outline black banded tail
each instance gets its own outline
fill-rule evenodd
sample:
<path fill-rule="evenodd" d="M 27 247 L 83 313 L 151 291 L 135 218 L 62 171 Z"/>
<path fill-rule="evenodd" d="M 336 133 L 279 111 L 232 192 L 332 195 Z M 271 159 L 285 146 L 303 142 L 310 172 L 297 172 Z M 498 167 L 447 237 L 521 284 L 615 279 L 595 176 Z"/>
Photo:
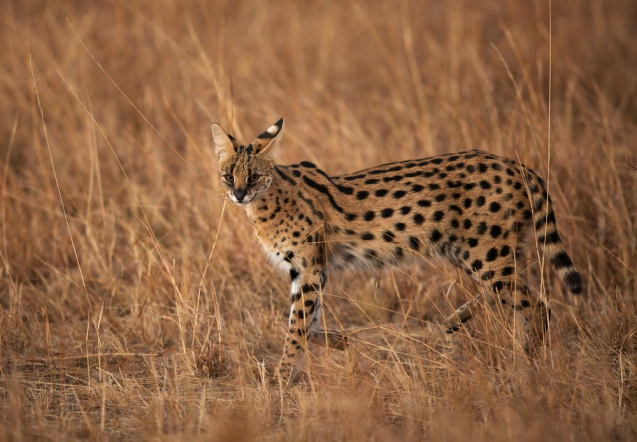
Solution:
<path fill-rule="evenodd" d="M 529 187 L 533 209 L 533 217 L 535 225 L 535 231 L 538 245 L 544 252 L 545 257 L 547 257 L 563 283 L 572 294 L 581 294 L 583 289 L 581 276 L 575 267 L 571 259 L 565 250 L 561 239 L 557 231 L 556 222 L 550 198 L 547 193 L 543 181 L 536 175 L 532 173 L 529 177 Z"/>

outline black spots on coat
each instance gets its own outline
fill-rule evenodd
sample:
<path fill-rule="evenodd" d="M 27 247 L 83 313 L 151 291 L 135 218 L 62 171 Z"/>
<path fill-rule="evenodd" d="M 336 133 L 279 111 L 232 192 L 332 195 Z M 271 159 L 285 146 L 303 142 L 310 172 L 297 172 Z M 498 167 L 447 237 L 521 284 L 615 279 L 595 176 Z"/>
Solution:
<path fill-rule="evenodd" d="M 503 257 L 507 257 L 510 252 L 510 247 L 506 245 L 505 245 L 501 247 L 500 252 L 500 256 Z"/>
<path fill-rule="evenodd" d="M 458 219 L 455 218 L 451 220 L 450 225 L 451 227 L 455 229 L 459 228 L 460 224 L 458 220 Z"/>
<path fill-rule="evenodd" d="M 319 288 L 317 285 L 309 283 L 305 283 L 301 288 L 301 292 L 304 293 L 308 293 L 315 292 L 319 290 Z"/>
<path fill-rule="evenodd" d="M 453 162 L 457 161 L 460 157 L 459 155 L 452 155 L 447 158 L 447 159 L 449 162 Z"/>
<path fill-rule="evenodd" d="M 383 209 L 380 213 L 381 217 L 386 218 L 388 218 L 392 216 L 394 212 L 394 209 L 390 208 L 385 208 L 387 209 Z"/>
<path fill-rule="evenodd" d="M 503 195 L 503 200 L 506 201 L 511 201 L 513 198 L 513 194 L 511 193 L 507 193 Z"/>
<path fill-rule="evenodd" d="M 439 165 L 444 161 L 442 158 L 434 158 L 429 161 L 434 164 Z"/>
<path fill-rule="evenodd" d="M 347 213 L 345 216 L 346 220 L 349 221 L 354 221 L 357 217 L 357 215 L 352 213 Z"/>
<path fill-rule="evenodd" d="M 435 229 L 431 231 L 429 238 L 431 242 L 438 242 L 441 238 L 442 240 L 443 235 L 439 230 Z"/>
<path fill-rule="evenodd" d="M 480 173 L 485 173 L 488 169 L 488 167 L 483 163 L 479 163 L 478 165 L 478 169 Z"/>
<path fill-rule="evenodd" d="M 298 318 L 300 319 L 304 319 L 305 317 L 305 312 L 302 310 L 298 310 L 297 313 Z"/>
<path fill-rule="evenodd" d="M 491 184 L 487 181 L 485 180 L 481 180 L 479 183 L 480 187 L 485 190 L 489 189 L 491 188 Z"/>
<path fill-rule="evenodd" d="M 493 182 L 496 184 L 500 184 L 502 181 L 502 179 L 500 175 L 495 175 L 493 178 Z"/>
<path fill-rule="evenodd" d="M 410 236 L 409 239 L 409 244 L 410 248 L 417 251 L 420 247 L 420 242 L 418 238 L 414 236 Z"/>
<path fill-rule="evenodd" d="M 492 247 L 487 253 L 485 257 L 485 260 L 488 262 L 492 262 L 496 260 L 498 256 L 498 250 L 496 247 Z"/>
<path fill-rule="evenodd" d="M 467 240 L 467 244 L 472 248 L 477 247 L 479 243 L 477 238 L 470 238 L 468 239 Z"/>
<path fill-rule="evenodd" d="M 487 280 L 491 279 L 495 276 L 495 272 L 491 270 L 489 271 L 483 272 L 480 276 L 481 279 L 483 280 Z"/>
<path fill-rule="evenodd" d="M 411 207 L 409 206 L 404 206 L 400 208 L 400 212 L 402 215 L 406 215 L 410 213 L 411 209 Z"/>
<path fill-rule="evenodd" d="M 574 266 L 570 258 L 566 252 L 560 251 L 551 257 L 551 262 L 556 269 L 568 268 Z"/>
<path fill-rule="evenodd" d="M 378 256 L 376 251 L 372 249 L 368 248 L 369 249 L 365 249 L 365 255 L 370 258 L 374 258 L 374 260 Z"/>
<path fill-rule="evenodd" d="M 300 273 L 294 268 L 290 268 L 290 270 L 289 272 L 291 281 L 293 281 L 297 279 L 299 277 Z"/>
<path fill-rule="evenodd" d="M 306 168 L 316 168 L 318 167 L 314 164 L 308 161 L 303 161 L 299 163 L 302 166 Z"/>
<path fill-rule="evenodd" d="M 533 204 L 532 206 L 534 211 L 537 212 L 543 207 L 544 203 L 544 199 L 542 198 L 535 198 L 537 199 L 533 200 Z"/>
<path fill-rule="evenodd" d="M 409 172 L 404 175 L 407 178 L 411 178 L 419 176 L 423 174 L 423 172 L 421 171 L 415 171 L 413 172 Z"/>
<path fill-rule="evenodd" d="M 416 193 L 422 191 L 424 188 L 424 186 L 419 184 L 414 184 L 412 187 L 412 192 Z"/>
<path fill-rule="evenodd" d="M 356 174 L 358 175 L 353 175 L 345 176 L 343 179 L 347 181 L 352 181 L 364 178 L 368 175 L 364 174 Z M 368 183 L 371 184 L 373 183 Z"/>
<path fill-rule="evenodd" d="M 295 170 L 292 171 L 292 175 L 297 178 L 301 176 L 301 172 L 300 171 L 295 169 Z"/>
<path fill-rule="evenodd" d="M 425 219 L 423 215 L 419 213 L 417 213 L 413 215 L 413 220 L 415 224 L 420 225 L 424 222 Z"/>
<path fill-rule="evenodd" d="M 369 192 L 367 191 L 359 191 L 358 193 L 357 191 L 356 198 L 359 200 L 364 200 L 369 196 Z"/>
<path fill-rule="evenodd" d="M 443 179 L 447 177 L 447 173 L 442 172 L 438 174 L 438 177 L 441 179 Z"/>
<path fill-rule="evenodd" d="M 454 212 L 455 212 L 459 215 L 462 215 L 462 209 L 454 204 L 453 204 L 449 206 L 449 211 Z"/>
<path fill-rule="evenodd" d="M 365 232 L 360 235 L 360 237 L 362 240 L 369 241 L 374 240 L 374 238 L 375 238 L 373 234 L 369 232 Z"/>
<path fill-rule="evenodd" d="M 456 170 L 456 169 L 458 166 L 454 164 L 452 164 L 447 166 L 446 165 L 445 170 L 450 172 Z"/>
<path fill-rule="evenodd" d="M 476 199 L 476 206 L 479 207 L 483 207 L 486 202 L 486 200 L 484 196 L 478 196 Z"/>
<path fill-rule="evenodd" d="M 387 176 L 382 178 L 383 182 L 401 181 L 402 179 L 403 181 L 404 177 L 403 175 L 396 175 L 394 176 Z"/>
<path fill-rule="evenodd" d="M 515 171 L 513 169 L 509 168 L 506 169 L 506 174 L 510 176 L 515 176 Z"/>
<path fill-rule="evenodd" d="M 524 211 L 523 211 L 522 215 L 525 220 L 529 220 L 532 219 L 533 216 L 531 211 L 530 210 L 526 210 Z"/>
<path fill-rule="evenodd" d="M 437 202 L 441 202 L 445 200 L 446 199 L 446 195 L 444 194 L 439 194 L 434 197 L 434 198 Z"/>
<path fill-rule="evenodd" d="M 394 172 L 402 170 L 404 168 L 401 166 L 395 166 L 388 169 L 378 169 L 370 170 L 368 173 L 371 175 L 378 175 L 385 174 L 390 172 Z"/>
<path fill-rule="evenodd" d="M 434 183 L 430 183 L 428 186 L 431 191 L 439 190 L 440 188 L 440 186 L 438 184 Z"/>
<path fill-rule="evenodd" d="M 301 232 L 299 231 L 294 231 L 292 235 L 295 238 L 299 238 L 301 234 Z"/>
<path fill-rule="evenodd" d="M 424 200 L 420 200 L 416 203 L 421 207 L 430 207 L 431 205 L 431 201 L 422 199 Z"/>
<path fill-rule="evenodd" d="M 498 163 L 492 163 L 491 166 L 492 169 L 496 171 L 500 171 L 502 170 L 502 166 Z"/>
<path fill-rule="evenodd" d="M 383 232 L 382 236 L 383 240 L 387 242 L 391 242 L 394 240 L 395 236 L 396 235 L 392 232 L 388 230 L 387 230 Z"/>
<path fill-rule="evenodd" d="M 452 194 L 452 198 L 455 199 L 459 199 L 462 195 L 461 193 L 456 192 Z"/>
<path fill-rule="evenodd" d="M 388 190 L 384 189 L 379 189 L 375 191 L 375 196 L 377 197 L 381 197 L 385 196 L 388 192 Z"/>
<path fill-rule="evenodd" d="M 463 207 L 466 209 L 470 208 L 473 202 L 471 198 L 466 198 L 463 202 Z"/>
<path fill-rule="evenodd" d="M 517 181 L 513 183 L 513 188 L 516 190 L 522 190 L 523 188 L 523 186 L 521 182 Z"/>
<path fill-rule="evenodd" d="M 471 264 L 471 269 L 474 271 L 479 271 L 481 268 L 482 270 L 483 265 L 482 261 L 478 259 L 475 259 Z"/>
<path fill-rule="evenodd" d="M 304 306 L 308 308 L 311 307 L 313 307 L 315 305 L 315 301 L 310 299 L 304 301 Z M 310 313 L 313 313 L 313 310 L 311 310 Z"/>
<path fill-rule="evenodd" d="M 292 251 L 286 251 L 284 255 L 284 260 L 290 263 L 291 263 L 293 258 L 294 258 L 294 252 Z"/>
<path fill-rule="evenodd" d="M 375 217 L 375 212 L 373 211 L 368 211 L 364 213 L 363 218 L 366 221 L 372 221 Z"/>
<path fill-rule="evenodd" d="M 351 235 L 355 235 L 356 233 L 356 232 L 350 229 L 346 229 L 344 232 L 346 233 L 344 234 Z"/>
<path fill-rule="evenodd" d="M 393 226 L 399 231 L 404 231 L 406 228 L 406 224 L 402 223 L 397 223 Z"/>
<path fill-rule="evenodd" d="M 380 182 L 380 180 L 378 179 L 372 178 L 374 179 L 369 179 L 365 180 L 364 184 L 369 185 L 376 184 Z"/>
<path fill-rule="evenodd" d="M 437 222 L 441 221 L 444 217 L 445 213 L 442 211 L 436 211 L 435 213 L 434 211 L 433 218 L 432 216 L 433 221 Z"/>
<path fill-rule="evenodd" d="M 495 239 L 496 238 L 502 233 L 502 230 L 500 226 L 496 225 L 492 225 L 489 232 L 490 236 Z"/>
<path fill-rule="evenodd" d="M 470 190 L 476 187 L 476 184 L 474 183 L 467 183 L 463 185 L 464 190 Z"/>
<path fill-rule="evenodd" d="M 512 275 L 514 271 L 513 267 L 507 266 L 503 268 L 502 267 L 501 274 L 503 276 L 507 276 Z"/>
<path fill-rule="evenodd" d="M 466 167 L 466 171 L 469 173 L 474 173 L 476 169 L 474 165 L 472 164 L 468 164 Z"/>
<path fill-rule="evenodd" d="M 394 250 L 394 255 L 399 261 L 404 255 L 404 251 L 402 247 L 396 247 Z"/>
<path fill-rule="evenodd" d="M 470 255 L 470 254 L 469 250 L 464 250 L 462 254 L 462 259 L 466 261 L 467 260 L 469 259 Z"/>
<path fill-rule="evenodd" d="M 483 235 L 486 231 L 487 230 L 487 226 L 486 222 L 483 221 L 479 223 L 477 227 L 477 232 L 479 235 Z"/>
<path fill-rule="evenodd" d="M 469 229 L 472 227 L 472 221 L 468 218 L 463 221 L 463 227 L 468 230 Z"/>
<path fill-rule="evenodd" d="M 407 194 L 407 192 L 403 190 L 396 190 L 398 191 L 394 191 L 392 195 L 394 199 L 399 199 L 403 197 Z"/>

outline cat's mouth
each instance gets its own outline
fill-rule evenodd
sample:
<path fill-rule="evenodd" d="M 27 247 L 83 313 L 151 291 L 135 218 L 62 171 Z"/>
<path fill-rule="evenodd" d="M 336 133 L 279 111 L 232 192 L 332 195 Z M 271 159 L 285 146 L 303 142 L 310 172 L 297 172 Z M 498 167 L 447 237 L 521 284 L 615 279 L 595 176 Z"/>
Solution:
<path fill-rule="evenodd" d="M 243 207 L 247 206 L 252 200 L 254 198 L 245 198 L 240 201 L 235 197 L 232 195 L 229 196 L 232 202 L 237 205 Z"/>

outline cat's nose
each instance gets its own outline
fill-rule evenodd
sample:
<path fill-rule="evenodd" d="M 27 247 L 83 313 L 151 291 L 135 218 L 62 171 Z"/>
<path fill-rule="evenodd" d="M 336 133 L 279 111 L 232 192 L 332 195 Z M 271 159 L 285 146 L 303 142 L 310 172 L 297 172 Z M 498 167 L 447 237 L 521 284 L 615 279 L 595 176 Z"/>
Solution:
<path fill-rule="evenodd" d="M 247 191 L 247 189 L 245 188 L 235 188 L 234 191 L 234 195 L 237 201 L 240 202 L 243 200 L 246 195 Z"/>

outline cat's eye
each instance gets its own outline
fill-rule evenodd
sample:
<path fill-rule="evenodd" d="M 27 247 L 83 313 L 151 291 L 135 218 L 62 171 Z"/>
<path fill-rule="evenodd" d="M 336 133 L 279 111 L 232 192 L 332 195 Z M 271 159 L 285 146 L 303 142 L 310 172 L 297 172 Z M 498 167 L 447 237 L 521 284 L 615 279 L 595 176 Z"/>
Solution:
<path fill-rule="evenodd" d="M 231 174 L 225 174 L 223 177 L 226 182 L 230 184 L 234 183 L 234 176 Z"/>
<path fill-rule="evenodd" d="M 257 182 L 259 180 L 260 176 L 256 174 L 253 174 L 249 176 L 248 181 L 249 184 L 253 184 Z"/>

